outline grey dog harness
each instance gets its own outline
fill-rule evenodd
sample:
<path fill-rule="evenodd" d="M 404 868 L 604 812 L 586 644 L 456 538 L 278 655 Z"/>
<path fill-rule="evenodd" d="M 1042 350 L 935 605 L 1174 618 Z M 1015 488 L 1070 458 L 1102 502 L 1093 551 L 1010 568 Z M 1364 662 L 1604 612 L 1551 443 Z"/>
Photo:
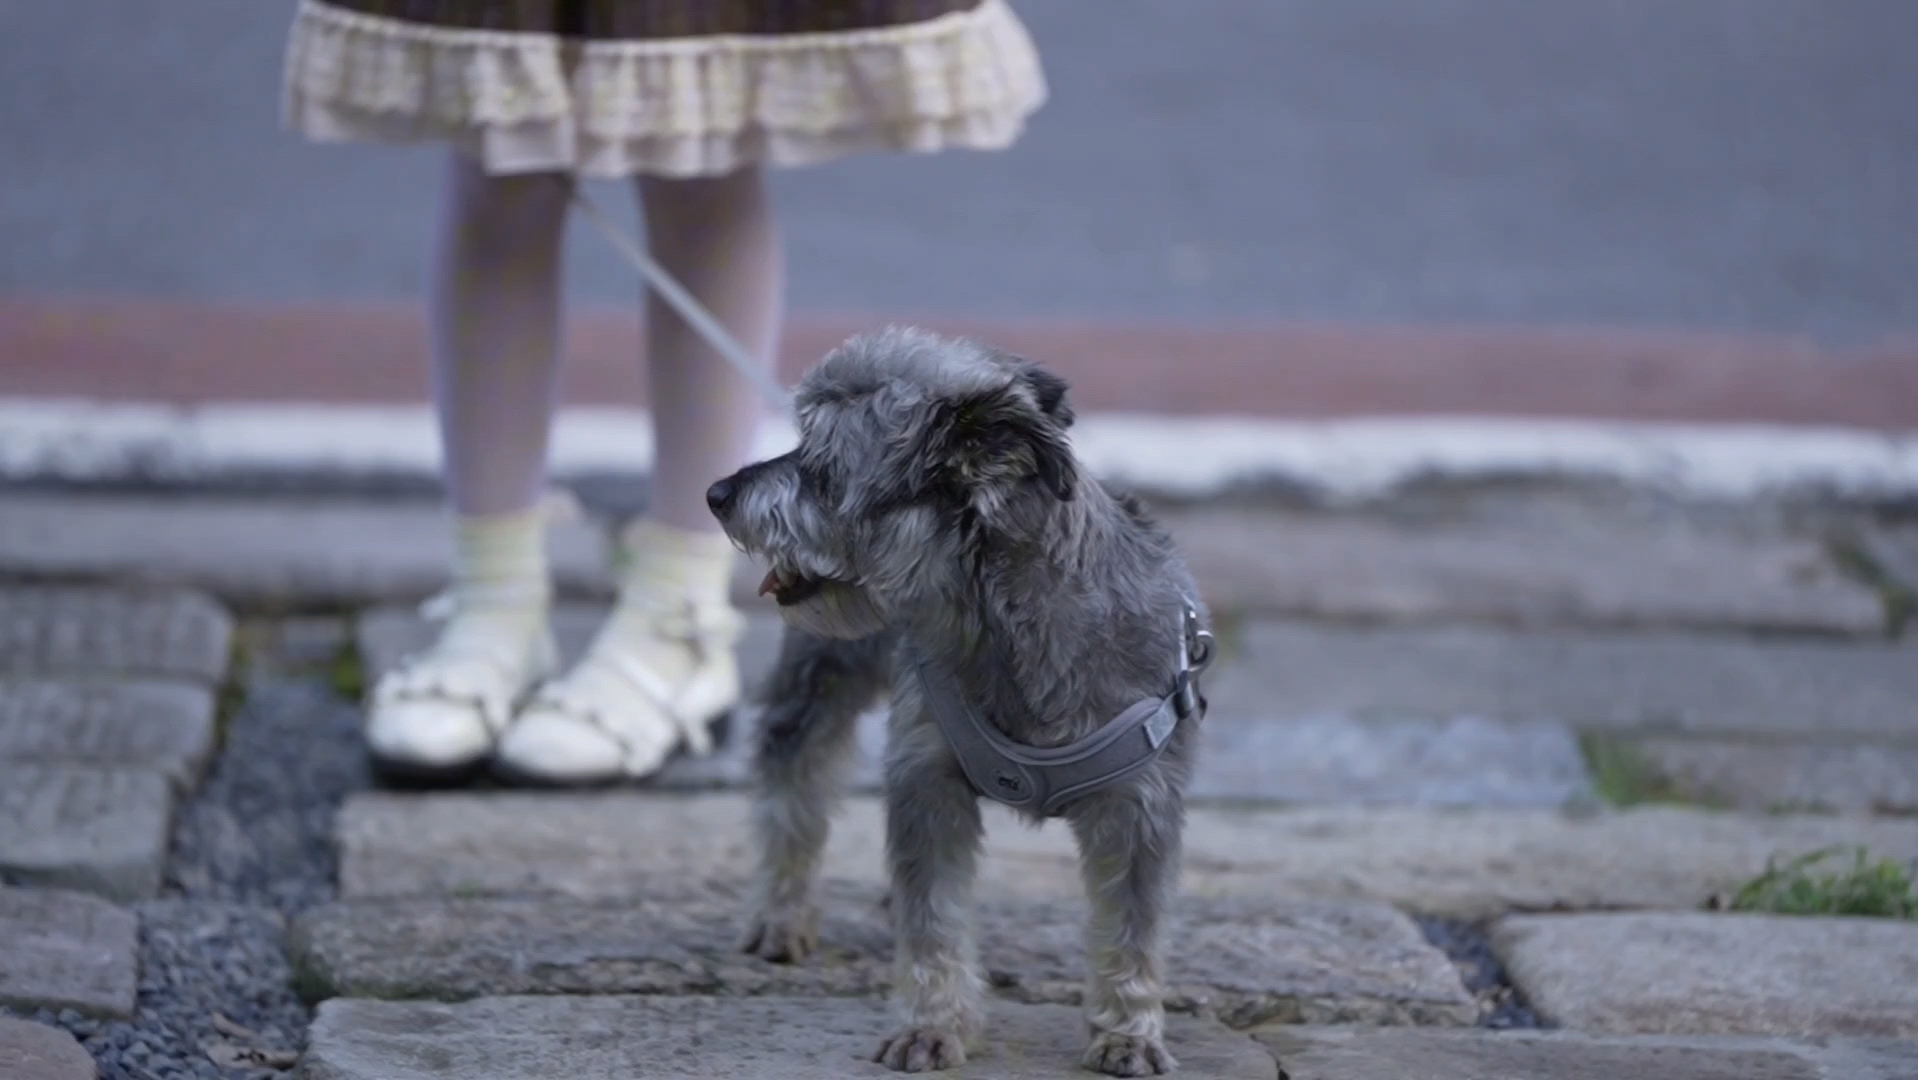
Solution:
<path fill-rule="evenodd" d="M 1161 698 L 1142 699 L 1086 737 L 1061 747 L 1035 748 L 1012 741 L 966 703 L 952 675 L 911 648 L 925 684 L 928 709 L 976 793 L 1007 805 L 1048 817 L 1056 816 L 1071 802 L 1125 780 L 1155 760 L 1181 720 L 1203 715 L 1206 705 L 1195 678 L 1212 661 L 1213 637 L 1199 625 L 1197 611 L 1188 604 L 1183 611 L 1179 669 L 1172 692 Z"/>

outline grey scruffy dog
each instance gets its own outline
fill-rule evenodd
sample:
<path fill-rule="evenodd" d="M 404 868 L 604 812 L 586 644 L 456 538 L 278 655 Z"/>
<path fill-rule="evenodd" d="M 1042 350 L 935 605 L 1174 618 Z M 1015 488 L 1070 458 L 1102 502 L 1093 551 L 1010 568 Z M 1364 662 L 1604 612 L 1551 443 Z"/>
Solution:
<path fill-rule="evenodd" d="M 978 794 L 939 724 L 929 692 L 949 694 L 1012 742 L 1043 751 L 1086 738 L 1127 710 L 1186 686 L 1187 648 L 1205 616 L 1194 583 L 1165 533 L 1132 501 L 1086 476 L 1070 449 L 1066 383 L 1044 369 L 981 344 L 895 328 L 853 338 L 828 355 L 799 385 L 795 403 L 800 440 L 793 452 L 749 466 L 713 485 L 708 501 L 734 543 L 771 563 L 762 592 L 772 592 L 787 625 L 759 736 L 759 879 L 745 949 L 769 960 L 796 962 L 816 943 L 809 893 L 853 741 L 854 721 L 889 685 L 892 697 L 885 768 L 886 830 L 898 963 L 894 986 L 906 1019 L 874 1057 L 892 1069 L 915 1072 L 959 1066 L 982 1032 L 985 993 L 969 928 L 971 892 L 982 831 Z M 1202 700 L 1131 774 L 1060 808 L 1076 837 L 1089 904 L 1086 1067 L 1122 1077 L 1164 1073 L 1176 1066 L 1164 1043 L 1162 931 L 1179 871 L 1186 785 Z"/>

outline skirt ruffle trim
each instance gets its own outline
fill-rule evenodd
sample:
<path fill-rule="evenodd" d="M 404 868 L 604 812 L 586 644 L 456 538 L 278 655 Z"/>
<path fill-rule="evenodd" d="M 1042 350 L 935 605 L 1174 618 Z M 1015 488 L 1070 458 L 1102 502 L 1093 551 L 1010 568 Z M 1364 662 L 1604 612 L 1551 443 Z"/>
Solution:
<path fill-rule="evenodd" d="M 1001 149 L 1013 143 L 1048 93 L 1039 58 L 1026 29 L 1004 0 L 985 0 L 975 9 L 902 26 L 842 33 L 630 41 L 570 40 L 541 35 L 440 28 L 351 12 L 317 0 L 302 0 L 288 40 L 283 101 L 286 124 L 307 137 L 322 141 L 451 142 L 472 152 L 493 173 L 560 171 L 589 176 L 648 175 L 682 177 L 723 174 L 748 165 L 798 166 L 867 151 L 932 152 L 950 148 Z"/>

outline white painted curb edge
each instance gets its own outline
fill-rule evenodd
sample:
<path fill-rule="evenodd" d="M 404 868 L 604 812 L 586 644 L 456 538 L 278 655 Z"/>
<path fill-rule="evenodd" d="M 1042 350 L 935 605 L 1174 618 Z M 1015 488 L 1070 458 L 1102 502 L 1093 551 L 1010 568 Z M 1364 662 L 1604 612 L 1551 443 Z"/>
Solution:
<path fill-rule="evenodd" d="M 1337 501 L 1374 498 L 1421 477 L 1464 479 L 1504 477 L 1602 479 L 1699 498 L 1740 499 L 1803 493 L 1864 500 L 1918 496 L 1918 433 L 1889 434 L 1853 429 L 1731 424 L 1673 424 L 1454 417 L 1363 418 L 1321 422 L 1107 413 L 1084 416 L 1074 428 L 1074 448 L 1097 474 L 1154 495 L 1198 498 L 1260 483 L 1296 486 Z M 64 400 L 0 398 L 0 480 L 96 483 L 136 479 L 190 484 L 244 475 L 433 477 L 440 459 L 431 411 L 418 407 L 221 406 L 185 408 Z M 581 409 L 563 412 L 555 436 L 552 471 L 557 478 L 647 472 L 652 456 L 650 417 L 644 411 Z M 792 445 L 790 425 L 769 422 L 760 442 L 767 455 Z"/>

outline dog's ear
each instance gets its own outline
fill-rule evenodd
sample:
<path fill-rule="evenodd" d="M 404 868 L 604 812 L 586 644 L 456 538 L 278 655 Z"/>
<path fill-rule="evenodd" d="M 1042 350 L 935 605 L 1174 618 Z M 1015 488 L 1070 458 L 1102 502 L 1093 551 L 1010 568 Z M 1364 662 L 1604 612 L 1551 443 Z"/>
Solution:
<path fill-rule="evenodd" d="M 938 455 L 961 488 L 994 490 L 1035 476 L 1052 496 L 1064 501 L 1074 498 L 1079 474 L 1064 432 L 1072 417 L 1064 401 L 1065 383 L 1042 371 L 1043 383 L 1024 373 L 1019 381 L 949 405 L 937 427 L 940 445 Z"/>
<path fill-rule="evenodd" d="M 1075 414 L 1067 399 L 1068 385 L 1065 380 L 1047 370 L 1036 365 L 1028 365 L 1022 376 L 1033 390 L 1041 410 L 1061 428 L 1069 428 L 1075 420 Z"/>

